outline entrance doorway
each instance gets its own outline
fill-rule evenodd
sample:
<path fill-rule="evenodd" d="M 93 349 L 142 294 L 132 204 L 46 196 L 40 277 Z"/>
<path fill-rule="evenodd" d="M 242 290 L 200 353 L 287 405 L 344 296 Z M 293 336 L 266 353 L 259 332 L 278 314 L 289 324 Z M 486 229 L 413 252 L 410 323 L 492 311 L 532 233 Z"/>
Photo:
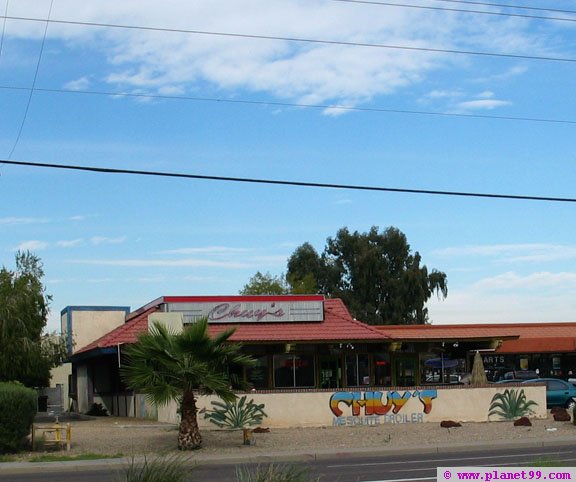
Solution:
<path fill-rule="evenodd" d="M 417 355 L 407 355 L 405 356 L 395 357 L 393 361 L 393 371 L 394 379 L 393 384 L 400 387 L 411 386 L 416 386 L 418 381 L 417 378 L 418 359 Z"/>
<path fill-rule="evenodd" d="M 322 357 L 320 360 L 320 388 L 340 388 L 342 385 L 341 379 L 342 381 L 341 359 L 338 357 Z"/>

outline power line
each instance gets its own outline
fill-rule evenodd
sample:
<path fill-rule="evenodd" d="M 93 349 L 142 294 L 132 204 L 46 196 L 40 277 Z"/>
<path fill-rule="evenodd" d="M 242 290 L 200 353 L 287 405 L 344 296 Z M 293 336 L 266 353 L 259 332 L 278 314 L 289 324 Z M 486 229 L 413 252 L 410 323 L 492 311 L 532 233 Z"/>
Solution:
<path fill-rule="evenodd" d="M 6 23 L 6 17 L 8 13 L 9 5 L 9 0 L 6 0 L 4 17 L 3 22 L 2 30 L 0 40 L 0 57 L 1 59 L 2 53 L 5 35 Z"/>
<path fill-rule="evenodd" d="M 484 15 L 499 16 L 532 19 L 557 21 L 576 22 L 576 18 L 557 17 L 533 15 L 504 12 L 496 12 L 481 10 L 474 10 L 453 8 L 429 6 L 385 2 L 373 0 L 330 0 L 335 2 L 363 4 L 399 7 L 406 8 L 452 12 L 463 13 L 468 13 Z"/>
<path fill-rule="evenodd" d="M 39 54 L 36 66 L 32 84 L 27 101 L 23 117 L 18 130 L 17 136 L 13 145 L 8 155 L 8 158 L 11 158 L 18 144 L 22 134 L 24 126 L 26 122 L 34 90 L 37 80 L 41 61 L 43 54 L 51 14 L 54 0 L 51 0 L 47 18 L 45 26 Z"/>
<path fill-rule="evenodd" d="M 158 32 L 164 32 L 236 38 L 242 38 L 260 40 L 274 40 L 291 42 L 360 47 L 439 53 L 517 59 L 576 63 L 576 58 L 572 58 L 526 55 L 450 49 L 446 49 L 370 43 L 329 40 L 305 38 L 262 35 L 211 31 L 167 28 L 120 24 L 44 19 L 26 17 L 6 16 L 5 18 L 12 20 L 39 22 L 47 22 L 57 24 L 134 30 Z"/>
<path fill-rule="evenodd" d="M 525 10 L 540 11 L 559 13 L 576 14 L 576 11 L 572 10 L 556 9 L 539 7 L 518 5 L 514 5 L 495 3 L 481 2 L 477 1 L 457 0 L 432 0 L 435 1 L 460 4 L 466 4 L 488 6 L 504 8 L 509 8 Z"/>
<path fill-rule="evenodd" d="M 388 113 L 401 114 L 469 118 L 530 122 L 562 124 L 575 125 L 576 120 L 510 116 L 446 112 L 424 111 L 370 107 L 359 107 L 334 104 L 317 104 L 254 100 L 238 99 L 214 98 L 193 96 L 135 93 L 111 91 L 98 91 L 59 89 L 41 88 L 35 87 L 34 93 L 55 93 L 102 96 L 170 100 L 238 104 L 262 106 L 308 108 L 319 109 L 330 109 L 357 112 Z M 0 85 L 0 90 L 31 90 L 27 87 L 21 87 Z"/>
<path fill-rule="evenodd" d="M 435 195 L 482 198 L 539 201 L 576 203 L 576 198 L 549 197 L 539 196 L 481 193 L 452 191 L 445 191 L 422 189 L 394 188 L 373 186 L 294 181 L 251 178 L 245 178 L 222 176 L 214 176 L 169 172 L 105 168 L 90 166 L 31 162 L 0 159 L 0 164 L 82 171 L 95 172 L 107 174 L 118 174 L 178 178 L 201 180 L 231 182 L 289 186 L 351 190 Z"/>

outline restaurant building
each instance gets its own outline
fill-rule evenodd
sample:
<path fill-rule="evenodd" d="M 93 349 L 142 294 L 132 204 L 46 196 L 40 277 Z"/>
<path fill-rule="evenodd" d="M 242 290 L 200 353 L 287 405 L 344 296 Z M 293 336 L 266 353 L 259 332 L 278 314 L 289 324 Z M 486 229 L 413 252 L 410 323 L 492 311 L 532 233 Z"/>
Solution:
<path fill-rule="evenodd" d="M 307 397 L 316 400 L 308 406 L 332 406 L 338 400 L 351 407 L 365 399 L 389 400 L 381 410 L 396 409 L 396 404 L 414 397 L 412 413 L 406 420 L 423 421 L 423 412 L 431 401 L 425 397 L 443 398 L 438 390 L 425 387 L 446 386 L 457 387 L 462 375 L 471 370 L 471 354 L 478 350 L 485 354 L 494 354 L 504 343 L 518 339 L 513 329 L 495 331 L 489 326 L 439 326 L 425 325 L 403 326 L 371 326 L 354 319 L 340 299 L 329 299 L 316 295 L 288 296 L 163 296 L 132 312 L 126 307 L 95 307 L 71 306 L 62 310 L 62 326 L 71 350 L 72 373 L 70 387 L 73 409 L 84 413 L 95 403 L 101 403 L 111 415 L 161 418 L 170 421 L 177 415 L 175 407 L 160 413 L 141 396 L 128 390 L 118 373 L 125 359 L 124 346 L 136 342 L 139 334 L 147 331 L 153 322 L 162 322 L 177 331 L 205 316 L 209 322 L 209 332 L 212 336 L 230 327 L 236 330 L 229 340 L 242 343 L 243 351 L 256 359 L 256 365 L 249 368 L 230 367 L 231 371 L 250 384 L 254 397 L 265 397 L 267 405 L 287 406 Z M 456 392 L 452 391 L 449 395 L 453 409 Z M 437 401 L 435 415 L 443 413 Z M 334 416 L 341 411 L 336 407 L 329 415 Z M 279 421 L 278 426 L 293 423 L 293 421 Z M 352 409 L 357 416 L 361 409 Z M 277 412 L 287 412 L 285 407 Z"/>

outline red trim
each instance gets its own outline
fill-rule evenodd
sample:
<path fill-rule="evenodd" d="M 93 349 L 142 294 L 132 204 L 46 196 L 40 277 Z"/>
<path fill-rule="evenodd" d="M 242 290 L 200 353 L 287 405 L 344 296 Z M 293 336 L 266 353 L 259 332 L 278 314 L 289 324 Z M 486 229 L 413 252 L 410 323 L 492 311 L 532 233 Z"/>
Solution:
<path fill-rule="evenodd" d="M 189 303 L 194 302 L 198 303 L 205 302 L 220 302 L 224 301 L 237 302 L 261 302 L 282 301 L 289 302 L 320 301 L 324 301 L 324 295 L 272 295 L 226 296 L 217 296 L 166 296 L 162 299 L 164 303 Z"/>

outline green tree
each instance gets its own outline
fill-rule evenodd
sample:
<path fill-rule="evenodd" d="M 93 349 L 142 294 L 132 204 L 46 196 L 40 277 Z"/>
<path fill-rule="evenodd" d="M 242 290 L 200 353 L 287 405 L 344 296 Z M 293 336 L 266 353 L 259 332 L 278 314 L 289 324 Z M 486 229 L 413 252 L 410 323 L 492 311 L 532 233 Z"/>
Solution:
<path fill-rule="evenodd" d="M 0 381 L 18 381 L 29 387 L 48 386 L 50 378 L 50 370 L 61 363 L 66 358 L 66 347 L 64 338 L 43 334 L 47 321 L 51 296 L 46 294 L 42 281 L 44 274 L 42 262 L 39 258 L 29 252 L 17 252 L 15 258 L 16 269 L 12 271 L 5 267 L 0 270 Z"/>
<path fill-rule="evenodd" d="M 296 294 L 316 294 L 322 291 L 320 284 L 325 280 L 325 270 L 322 259 L 312 245 L 306 242 L 296 249 L 288 260 L 287 269 L 287 281 L 290 286 L 291 293 Z"/>
<path fill-rule="evenodd" d="M 421 264 L 421 255 L 417 252 L 412 254 L 405 235 L 397 228 L 391 227 L 381 232 L 374 226 L 367 233 L 351 232 L 346 228 L 340 229 L 334 238 L 328 238 L 327 243 L 322 256 L 314 255 L 315 251 L 307 242 L 297 249 L 289 260 L 287 278 L 293 286 L 295 281 L 305 279 L 306 271 L 315 279 L 318 292 L 327 296 L 342 298 L 352 313 L 356 318 L 371 324 L 425 324 L 428 320 L 428 311 L 425 304 L 434 293 L 443 298 L 447 296 L 447 279 L 445 273 L 435 270 L 429 272 L 426 266 Z"/>
<path fill-rule="evenodd" d="M 197 407 L 195 393 L 208 394 L 215 394 L 225 401 L 231 401 L 237 398 L 231 388 L 231 379 L 227 370 L 230 365 L 243 366 L 251 366 L 255 362 L 252 358 L 240 352 L 242 346 L 228 341 L 235 329 L 226 330 L 213 337 L 209 337 L 207 318 L 202 318 L 179 333 L 174 333 L 161 323 L 154 323 L 148 332 L 140 335 L 137 342 L 126 347 L 127 361 L 121 369 L 121 374 L 127 385 L 134 390 L 146 394 L 149 400 L 159 405 L 164 405 L 171 401 L 177 401 L 181 418 L 178 436 L 178 449 L 189 450 L 201 448 L 202 440 L 197 421 Z"/>
<path fill-rule="evenodd" d="M 269 273 L 262 274 L 259 270 L 240 291 L 240 295 L 281 295 L 289 293 L 289 289 L 283 277 L 284 276 L 274 276 Z"/>

